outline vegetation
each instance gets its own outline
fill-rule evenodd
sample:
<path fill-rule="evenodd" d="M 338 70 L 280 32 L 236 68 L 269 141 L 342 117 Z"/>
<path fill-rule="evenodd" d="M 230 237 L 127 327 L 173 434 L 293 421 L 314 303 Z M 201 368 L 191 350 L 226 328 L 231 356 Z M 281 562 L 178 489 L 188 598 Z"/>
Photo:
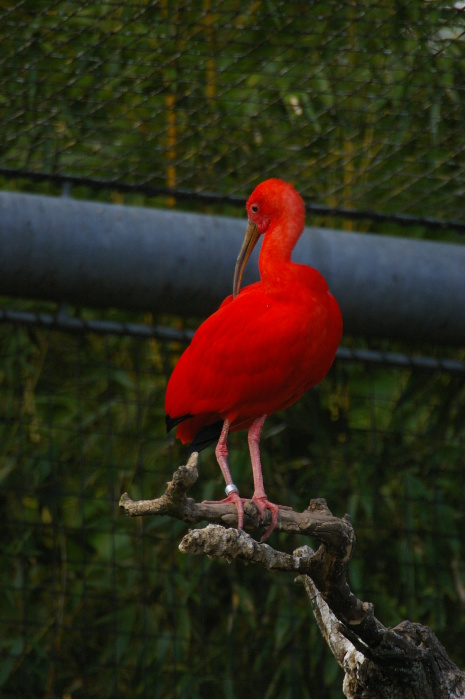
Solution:
<path fill-rule="evenodd" d="M 302 591 L 293 585 L 292 576 L 266 576 L 252 568 L 185 559 L 176 550 L 185 525 L 171 521 L 132 521 L 120 516 L 117 505 L 121 492 L 128 489 L 134 498 L 159 495 L 173 468 L 185 460 L 185 451 L 165 438 L 162 407 L 166 376 L 179 348 L 128 338 L 67 335 L 3 326 L 1 337 L 1 465 L 3 526 L 1 552 L 3 651 L 0 679 L 3 696 L 115 697 L 119 696 L 204 697 L 208 692 L 227 697 L 241 697 L 252 682 L 251 697 L 340 697 L 340 676 L 313 623 Z M 463 573 L 464 538 L 463 439 L 464 380 L 443 374 L 429 374 L 338 363 L 324 383 L 286 413 L 272 417 L 263 441 L 265 478 L 270 497 L 303 509 L 309 497 L 325 496 L 336 514 L 351 513 L 358 538 L 357 554 L 351 566 L 351 585 L 360 596 L 375 602 L 377 614 L 388 625 L 407 617 L 431 625 L 456 661 L 463 664 L 463 620 L 453 566 Z M 202 482 L 196 486 L 196 498 L 220 496 L 223 488 L 212 450 L 202 455 Z M 251 474 L 243 434 L 232 437 L 232 469 L 244 492 L 251 491 Z M 301 543 L 297 537 L 279 542 L 289 552 Z"/>
<path fill-rule="evenodd" d="M 4 0 L 0 5 L 2 44 L 0 71 L 2 187 L 58 193 L 57 180 L 37 184 L 23 172 L 104 180 L 106 187 L 97 189 L 90 181 L 72 189 L 75 196 L 152 205 L 174 205 L 172 198 L 147 195 L 144 186 L 246 195 L 259 178 L 276 175 L 292 179 L 308 199 L 329 205 L 462 219 L 464 20 L 449 2 L 338 3 L 225 0 L 215 5 L 209 0 L 179 2 L 131 0 L 123 4 Z M 0 328 L 0 493 L 3 517 L 0 551 L 1 618 L 0 695 L 12 697 L 200 699 L 207 696 L 296 699 L 341 697 L 341 677 L 314 624 L 304 595 L 289 576 L 265 576 L 252 568 L 184 558 L 176 548 L 186 526 L 172 521 L 133 521 L 122 518 L 116 505 L 124 489 L 134 498 L 156 496 L 187 453 L 164 434 L 163 406 L 165 382 L 182 346 L 126 337 L 69 334 L 2 324 Z M 335 515 L 351 513 L 358 541 L 350 582 L 358 595 L 375 603 L 377 616 L 388 625 L 407 617 L 431 626 L 459 665 L 464 666 L 465 494 L 463 469 L 465 384 L 464 376 L 337 362 L 325 382 L 288 411 L 269 420 L 263 439 L 265 481 L 270 498 L 303 509 L 310 497 L 325 497 Z M 194 496 L 208 498 L 222 494 L 221 477 L 212 450 L 202 453 L 201 476 Z M 231 467 L 244 493 L 251 492 L 250 466 L 243 433 L 231 437 Z M 182 206 L 231 213 L 230 206 L 192 201 Z M 354 228 L 354 222 L 314 218 L 313 223 Z M 194 319 L 161 318 L 156 322 L 194 326 Z M 432 236 L 419 226 L 401 231 L 402 235 Z M 39 306 L 7 299 L 5 304 L 39 311 Z M 282 538 L 281 547 L 292 551 L 301 541 Z M 389 224 L 376 223 L 377 232 L 399 233 Z M 117 183 L 133 184 L 134 193 L 121 194 Z"/>
<path fill-rule="evenodd" d="M 84 4 L 68 1 L 4 0 L 0 9 L 3 35 L 0 80 L 3 106 L 1 155 L 3 167 L 55 175 L 87 177 L 112 183 L 245 195 L 266 175 L 292 179 L 308 200 L 329 205 L 462 219 L 460 174 L 464 166 L 463 130 L 465 51 L 463 13 L 449 1 L 393 3 L 386 0 L 364 3 L 221 0 L 221 4 L 203 0 Z M 81 194 L 95 197 L 94 190 L 84 188 Z"/>

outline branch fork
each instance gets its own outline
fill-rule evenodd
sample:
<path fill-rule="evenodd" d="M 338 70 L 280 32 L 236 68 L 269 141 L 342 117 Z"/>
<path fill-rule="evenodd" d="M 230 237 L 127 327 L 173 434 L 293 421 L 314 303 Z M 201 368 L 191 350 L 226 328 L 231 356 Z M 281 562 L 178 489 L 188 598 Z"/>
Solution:
<path fill-rule="evenodd" d="M 343 690 L 347 699 L 465 699 L 465 676 L 448 657 L 446 651 L 429 628 L 405 620 L 393 629 L 388 629 L 375 617 L 373 605 L 358 599 L 351 591 L 347 581 L 347 568 L 355 548 L 355 535 L 349 515 L 338 518 L 333 516 L 323 498 L 311 500 L 305 511 L 280 510 L 276 530 L 302 534 L 321 542 L 316 552 L 309 546 L 302 546 L 290 554 L 276 550 L 267 543 L 258 543 L 245 531 L 232 528 L 238 522 L 235 504 L 218 504 L 198 503 L 186 494 L 198 478 L 198 454 L 194 452 L 186 464 L 176 470 L 163 495 L 157 499 L 133 501 L 126 492 L 120 497 L 120 508 L 129 516 L 168 515 L 191 524 L 208 521 L 206 528 L 189 530 L 178 547 L 182 553 L 234 560 L 261 565 L 269 571 L 297 573 L 296 581 L 304 585 L 320 630 L 345 674 Z M 257 509 L 251 501 L 244 504 L 244 529 L 268 528 L 271 518 L 270 512 L 261 521 Z"/>

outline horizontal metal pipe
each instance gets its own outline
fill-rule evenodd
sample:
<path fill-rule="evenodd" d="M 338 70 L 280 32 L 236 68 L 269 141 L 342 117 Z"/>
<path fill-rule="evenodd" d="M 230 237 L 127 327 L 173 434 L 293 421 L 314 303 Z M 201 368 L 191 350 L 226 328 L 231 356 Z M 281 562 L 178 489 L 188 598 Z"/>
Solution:
<path fill-rule="evenodd" d="M 212 311 L 231 290 L 234 266 L 247 221 L 239 219 L 79 201 L 67 197 L 56 198 L 0 191 L 0 295 L 62 301 L 78 305 L 145 310 L 203 317 Z M 293 259 L 317 267 L 326 278 L 342 309 L 345 333 L 455 345 L 465 344 L 465 246 L 377 235 L 349 233 L 319 228 L 307 228 L 296 249 Z M 258 278 L 257 250 L 248 264 L 242 283 L 247 284 Z"/>

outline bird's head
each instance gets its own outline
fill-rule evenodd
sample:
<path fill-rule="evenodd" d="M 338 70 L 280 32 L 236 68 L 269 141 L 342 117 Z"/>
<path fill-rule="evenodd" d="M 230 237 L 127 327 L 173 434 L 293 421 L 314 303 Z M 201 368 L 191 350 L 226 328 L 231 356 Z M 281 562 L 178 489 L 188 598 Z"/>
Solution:
<path fill-rule="evenodd" d="M 305 215 L 305 207 L 302 198 L 291 184 L 279 179 L 273 178 L 260 183 L 248 198 L 246 208 L 249 220 L 243 243 L 238 256 L 235 269 L 233 285 L 233 296 L 235 297 L 239 292 L 242 276 L 247 262 L 260 236 L 268 231 L 271 227 L 285 218 L 294 220 L 296 230 L 303 230 Z"/>

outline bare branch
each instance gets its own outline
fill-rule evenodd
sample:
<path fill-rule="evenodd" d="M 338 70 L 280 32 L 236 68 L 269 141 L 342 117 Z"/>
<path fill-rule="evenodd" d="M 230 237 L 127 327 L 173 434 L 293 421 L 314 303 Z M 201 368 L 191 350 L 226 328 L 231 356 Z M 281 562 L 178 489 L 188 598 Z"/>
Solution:
<path fill-rule="evenodd" d="M 313 612 L 321 633 L 326 641 L 339 665 L 344 669 L 347 665 L 349 656 L 359 654 L 358 662 L 363 662 L 364 658 L 364 654 L 360 653 L 341 631 L 341 624 L 335 615 L 334 615 L 313 581 L 308 575 L 298 577 L 296 580 L 304 585 L 312 607 Z"/>
<path fill-rule="evenodd" d="M 210 524 L 205 528 L 190 531 L 181 541 L 179 548 L 182 553 L 224 558 L 228 561 L 236 559 L 248 563 L 255 563 L 263 566 L 268 570 L 292 572 L 301 572 L 307 568 L 305 559 L 282 552 L 277 551 L 267 544 L 260 544 L 244 531 L 239 532 L 235 529 L 226 529 L 220 525 Z"/>
<path fill-rule="evenodd" d="M 162 496 L 152 500 L 133 501 L 126 492 L 121 496 L 119 504 L 127 516 L 167 515 L 189 523 L 197 523 L 205 521 L 230 526 L 237 525 L 237 511 L 234 504 L 216 504 L 198 503 L 187 497 L 187 492 L 194 484 L 198 477 L 197 463 L 199 453 L 193 452 L 186 465 L 182 465 L 177 469 Z M 300 513 L 292 510 L 280 510 L 276 530 L 316 537 L 341 551 L 341 556 L 350 555 L 354 542 L 353 531 L 349 521 L 349 527 L 344 521 L 333 516 L 327 507 L 324 499 L 311 500 L 307 509 Z M 255 506 L 251 501 L 244 504 L 244 528 L 266 530 L 271 522 L 271 515 L 268 510 L 262 521 Z"/>
<path fill-rule="evenodd" d="M 265 566 L 269 570 L 293 572 L 310 575 L 332 610 L 349 628 L 356 625 L 358 635 L 363 638 L 367 645 L 374 646 L 380 642 L 385 627 L 374 617 L 372 606 L 357 599 L 351 592 L 346 580 L 346 569 L 355 545 L 355 536 L 349 516 L 345 515 L 342 519 L 333 516 L 324 499 L 311 500 L 308 507 L 301 513 L 290 510 L 280 510 L 276 530 L 302 534 L 314 538 L 322 544 L 316 552 L 308 547 L 302 547 L 292 555 L 277 551 L 267 544 L 259 544 L 245 532 L 238 533 L 236 529 L 226 529 L 225 525 L 237 524 L 237 511 L 233 504 L 215 504 L 197 503 L 186 495 L 198 477 L 197 464 L 199 454 L 193 453 L 186 465 L 177 469 L 162 496 L 154 500 L 132 501 L 126 493 L 120 498 L 120 506 L 128 516 L 168 515 L 192 524 L 205 521 L 222 527 L 209 527 L 191 532 L 184 538 L 180 546 L 181 551 L 240 560 Z M 246 502 L 244 508 L 244 527 L 248 529 L 268 528 L 270 513 L 262 521 L 254 504 Z"/>
<path fill-rule="evenodd" d="M 302 546 L 291 554 L 275 550 L 269 544 L 256 542 L 248 533 L 231 528 L 237 521 L 237 511 L 233 504 L 215 504 L 197 503 L 186 495 L 197 479 L 197 453 L 193 453 L 186 465 L 178 467 L 161 498 L 133 502 L 126 492 L 120 499 L 120 506 L 128 516 L 168 515 L 192 524 L 204 521 L 210 522 L 206 528 L 188 531 L 179 545 L 181 552 L 257 564 L 271 571 L 299 573 L 296 580 L 305 586 L 318 624 L 337 661 L 345 671 L 343 690 L 347 699 L 465 699 L 465 675 L 449 659 L 446 652 L 429 628 L 405 621 L 393 629 L 386 629 L 374 615 L 373 605 L 355 598 L 347 582 L 346 573 L 355 545 L 355 535 L 348 514 L 340 519 L 332 515 L 324 499 L 311 500 L 308 507 L 301 513 L 290 510 L 280 510 L 276 530 L 302 534 L 314 538 L 321 544 L 315 552 L 310 546 Z M 244 527 L 248 529 L 267 528 L 270 523 L 269 514 L 261 522 L 256 507 L 247 501 L 244 507 Z"/>

